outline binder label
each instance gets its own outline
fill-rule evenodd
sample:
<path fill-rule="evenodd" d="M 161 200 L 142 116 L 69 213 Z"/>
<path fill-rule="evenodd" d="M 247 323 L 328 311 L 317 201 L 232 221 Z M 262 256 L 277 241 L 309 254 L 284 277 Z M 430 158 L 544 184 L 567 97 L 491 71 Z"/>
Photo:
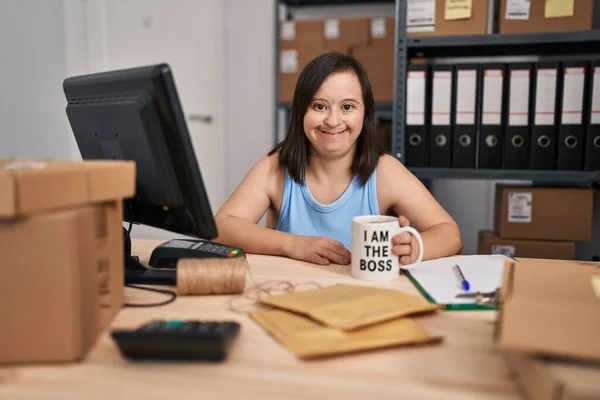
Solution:
<path fill-rule="evenodd" d="M 455 119 L 457 125 L 475 125 L 476 89 L 476 70 L 458 70 L 457 88 L 456 111 Z"/>
<path fill-rule="evenodd" d="M 508 221 L 518 223 L 531 223 L 532 217 L 532 192 L 509 192 L 508 199 L 509 199 L 508 208 Z"/>
<path fill-rule="evenodd" d="M 595 67 L 594 70 L 593 81 L 593 85 L 591 97 L 591 124 L 600 124 L 600 67 Z"/>
<path fill-rule="evenodd" d="M 539 69 L 537 72 L 535 114 L 535 119 L 534 124 L 537 125 L 552 126 L 555 122 L 556 94 L 556 79 L 557 73 L 556 69 Z"/>
<path fill-rule="evenodd" d="M 426 76 L 424 71 L 408 71 L 407 84 L 406 125 L 425 125 L 425 98 Z"/>
<path fill-rule="evenodd" d="M 435 29 L 435 8 L 436 4 L 435 0 L 408 0 L 407 9 L 407 32 L 433 32 Z"/>
<path fill-rule="evenodd" d="M 529 70 L 511 70 L 509 105 L 509 126 L 528 126 L 529 95 Z"/>
<path fill-rule="evenodd" d="M 482 119 L 482 125 L 501 125 L 502 99 L 503 70 L 485 70 L 484 83 Z"/>
<path fill-rule="evenodd" d="M 442 125 L 446 126 L 450 125 L 451 99 L 452 73 L 448 71 L 434 71 L 433 82 L 433 92 L 432 115 L 432 125 Z"/>
<path fill-rule="evenodd" d="M 507 0 L 507 3 L 505 17 L 506 20 L 529 20 L 530 6 L 530 0 Z"/>
<path fill-rule="evenodd" d="M 562 124 L 582 125 L 583 100 L 585 73 L 585 69 L 582 67 L 567 67 L 564 71 L 563 102 L 562 117 Z"/>

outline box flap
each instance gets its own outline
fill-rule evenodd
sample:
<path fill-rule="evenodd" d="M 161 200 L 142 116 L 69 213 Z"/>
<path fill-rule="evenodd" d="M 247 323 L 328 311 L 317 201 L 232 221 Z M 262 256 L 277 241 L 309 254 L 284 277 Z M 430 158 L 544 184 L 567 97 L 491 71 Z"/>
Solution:
<path fill-rule="evenodd" d="M 14 159 L 0 159 L 0 218 L 7 219 L 32 213 L 72 206 L 131 197 L 135 192 L 135 163 L 131 161 L 70 161 L 45 159 Z"/>
<path fill-rule="evenodd" d="M 600 274 L 600 263 L 558 260 L 516 258 L 517 262 L 514 274 L 514 293 L 519 297 L 546 299 L 554 304 L 561 300 L 571 302 L 580 301 L 600 304 L 599 300 L 595 295 L 591 281 L 591 277 L 595 274 Z"/>
<path fill-rule="evenodd" d="M 554 260 L 528 259 L 517 259 L 506 264 L 501 291 L 501 299 L 496 338 L 500 348 L 532 354 L 542 354 L 576 358 L 584 360 L 600 360 L 600 346 L 598 346 L 598 332 L 600 332 L 600 300 L 595 294 L 592 282 L 592 276 L 600 274 L 600 263 Z"/>
<path fill-rule="evenodd" d="M 88 175 L 89 192 L 88 194 L 90 202 L 99 202 L 111 200 L 117 198 L 130 198 L 135 194 L 136 166 L 134 162 L 121 162 L 117 163 L 108 161 L 86 161 L 84 166 Z"/>

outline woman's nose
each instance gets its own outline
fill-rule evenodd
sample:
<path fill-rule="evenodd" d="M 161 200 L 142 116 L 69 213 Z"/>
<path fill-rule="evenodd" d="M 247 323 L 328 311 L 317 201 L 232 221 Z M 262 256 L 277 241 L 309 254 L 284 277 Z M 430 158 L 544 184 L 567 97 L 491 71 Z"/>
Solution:
<path fill-rule="evenodd" d="M 341 118 L 339 114 L 336 110 L 331 110 L 326 117 L 324 122 L 327 126 L 334 127 L 338 126 L 341 122 Z"/>

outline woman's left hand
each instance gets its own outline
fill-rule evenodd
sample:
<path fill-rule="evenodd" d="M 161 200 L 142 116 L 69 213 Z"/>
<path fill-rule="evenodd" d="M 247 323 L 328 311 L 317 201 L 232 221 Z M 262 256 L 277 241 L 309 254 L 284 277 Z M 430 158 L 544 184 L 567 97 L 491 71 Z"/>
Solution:
<path fill-rule="evenodd" d="M 393 243 L 392 252 L 393 254 L 399 256 L 399 260 L 401 264 L 406 265 L 411 263 L 417 259 L 418 249 L 416 239 L 408 232 L 402 232 L 392 237 L 392 245 Z M 401 227 L 409 226 L 409 220 L 401 214 L 397 219 Z"/>

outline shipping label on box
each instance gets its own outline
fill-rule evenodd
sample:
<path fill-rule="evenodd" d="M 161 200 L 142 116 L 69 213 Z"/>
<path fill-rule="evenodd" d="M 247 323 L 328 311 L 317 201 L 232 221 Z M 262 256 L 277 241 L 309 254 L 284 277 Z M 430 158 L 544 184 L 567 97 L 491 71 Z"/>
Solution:
<path fill-rule="evenodd" d="M 408 0 L 407 9 L 407 32 L 433 32 L 435 28 L 436 4 L 436 0 Z"/>

